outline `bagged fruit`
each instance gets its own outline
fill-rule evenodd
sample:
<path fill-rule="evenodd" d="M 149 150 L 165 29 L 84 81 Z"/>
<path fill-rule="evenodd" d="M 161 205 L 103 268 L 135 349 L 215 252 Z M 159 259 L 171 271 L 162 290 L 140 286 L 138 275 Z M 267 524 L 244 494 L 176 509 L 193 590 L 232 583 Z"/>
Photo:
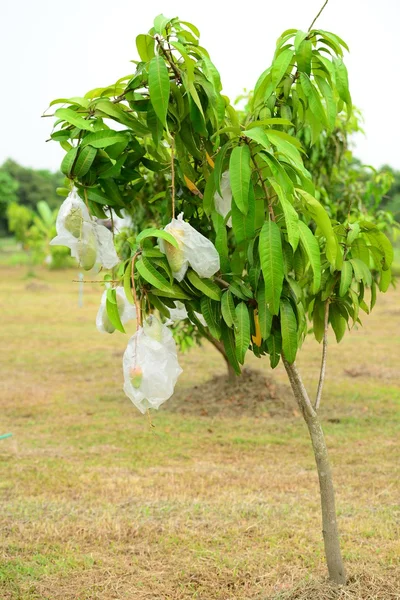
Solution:
<path fill-rule="evenodd" d="M 212 242 L 202 235 L 188 223 L 183 220 L 183 213 L 181 213 L 177 219 L 173 219 L 164 229 L 174 237 L 178 243 L 178 249 L 168 242 L 160 238 L 159 243 L 160 249 L 166 256 L 172 271 L 173 275 L 177 281 L 182 281 L 189 266 L 202 278 L 206 278 L 210 277 L 218 271 L 220 267 L 220 261 L 218 252 Z"/>
<path fill-rule="evenodd" d="M 56 224 L 57 236 L 51 240 L 50 245 L 60 245 L 69 247 L 71 251 L 71 257 L 76 258 L 83 270 L 90 270 L 97 263 L 108 269 L 116 265 L 119 261 L 113 242 L 112 233 L 104 226 L 92 219 L 85 204 L 79 196 L 74 188 L 65 200 L 61 206 L 57 217 Z"/>
<path fill-rule="evenodd" d="M 144 414 L 148 408 L 158 409 L 161 404 L 171 397 L 177 380 L 182 371 L 178 362 L 176 346 L 170 330 L 155 317 L 151 316 L 144 322 L 144 326 L 139 328 L 129 341 L 123 357 L 124 391 L 138 409 Z"/>

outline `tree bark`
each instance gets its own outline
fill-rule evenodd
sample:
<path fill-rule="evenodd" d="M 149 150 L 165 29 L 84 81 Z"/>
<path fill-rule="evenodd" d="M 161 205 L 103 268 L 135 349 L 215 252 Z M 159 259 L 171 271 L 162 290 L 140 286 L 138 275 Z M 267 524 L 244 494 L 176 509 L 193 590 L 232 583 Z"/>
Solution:
<path fill-rule="evenodd" d="M 319 479 L 322 519 L 322 528 L 327 565 L 330 579 L 337 584 L 345 585 L 346 581 L 346 574 L 341 554 L 335 504 L 334 490 L 327 448 L 322 428 L 316 412 L 313 408 L 307 393 L 295 364 L 290 364 L 283 358 L 284 365 L 288 375 L 291 385 L 294 394 L 308 428 L 313 448 Z"/>

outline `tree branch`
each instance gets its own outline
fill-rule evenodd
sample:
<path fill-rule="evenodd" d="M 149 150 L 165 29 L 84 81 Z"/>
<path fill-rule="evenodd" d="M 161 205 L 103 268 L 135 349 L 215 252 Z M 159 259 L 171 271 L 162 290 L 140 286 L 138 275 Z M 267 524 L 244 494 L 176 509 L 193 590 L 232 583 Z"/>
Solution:
<path fill-rule="evenodd" d="M 182 81 L 180 72 L 173 60 L 172 56 L 173 55 L 168 53 L 166 49 L 163 46 L 159 37 L 155 36 L 156 41 L 162 53 L 163 54 L 174 73 L 177 82 L 181 83 Z"/>
<path fill-rule="evenodd" d="M 327 354 L 328 340 L 329 308 L 330 302 L 328 298 L 325 304 L 324 327 L 323 345 L 321 362 L 320 375 L 314 407 L 316 412 L 319 408 L 320 404 L 322 395 L 322 391 L 325 378 Z"/>
<path fill-rule="evenodd" d="M 256 170 L 261 184 L 267 201 L 268 203 L 268 208 L 271 220 L 275 222 L 275 217 L 272 205 L 271 199 L 269 195 L 267 187 L 264 180 L 263 179 L 261 172 L 256 162 L 255 157 L 251 153 L 251 158 Z"/>
<path fill-rule="evenodd" d="M 132 291 L 136 310 L 137 326 L 137 328 L 142 325 L 142 320 L 140 302 L 138 301 L 135 284 L 134 277 L 134 268 L 135 262 L 138 257 L 141 253 L 141 251 L 137 251 L 139 252 L 136 252 L 132 259 L 131 264 L 131 273 Z"/>
<path fill-rule="evenodd" d="M 291 384 L 292 389 L 297 402 L 304 416 L 315 417 L 316 413 L 313 407 L 303 383 L 299 372 L 298 372 L 295 362 L 290 365 L 282 353 L 282 359 Z"/>
<path fill-rule="evenodd" d="M 312 22 L 308 29 L 308 31 L 312 31 L 311 30 L 316 21 L 319 17 L 323 11 L 326 6 L 328 2 L 328 0 L 325 0 L 325 1 L 322 7 Z"/>
<path fill-rule="evenodd" d="M 172 136 L 171 147 L 171 184 L 172 206 L 172 219 L 175 219 L 175 174 L 174 155 L 174 151 L 175 147 L 174 143 L 174 139 Z"/>

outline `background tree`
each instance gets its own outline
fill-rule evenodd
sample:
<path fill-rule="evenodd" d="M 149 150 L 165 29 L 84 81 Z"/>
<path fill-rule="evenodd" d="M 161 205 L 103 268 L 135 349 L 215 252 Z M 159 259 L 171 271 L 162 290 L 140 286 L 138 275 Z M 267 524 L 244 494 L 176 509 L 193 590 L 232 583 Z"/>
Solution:
<path fill-rule="evenodd" d="M 183 300 L 192 323 L 201 328 L 196 312 L 203 315 L 213 339 L 222 344 L 233 368 L 238 374 L 248 349 L 259 357 L 268 354 L 272 368 L 282 359 L 293 391 L 310 433 L 319 477 L 325 550 L 330 578 L 339 584 L 346 581 L 339 543 L 333 486 L 326 445 L 318 415 L 325 373 L 328 326 L 332 327 L 338 342 L 359 317 L 360 309 L 368 312 L 375 302 L 377 288 L 385 292 L 391 281 L 392 246 L 375 221 L 348 209 L 331 215 L 318 200 L 312 172 L 312 149 L 322 135 L 332 136 L 339 114 L 351 119 L 352 107 L 345 65 L 342 59 L 346 43 L 333 33 L 311 28 L 306 32 L 289 29 L 278 39 L 273 62 L 258 79 L 244 121 L 222 92 L 220 77 L 206 50 L 199 43 L 199 32 L 193 24 L 159 15 L 148 34 L 137 36 L 139 57 L 135 74 L 122 78 L 113 86 L 92 90 L 83 97 L 53 102 L 68 105 L 55 110 L 56 124 L 51 137 L 67 151 L 60 169 L 74 184 L 92 216 L 105 217 L 111 206 L 117 213 L 137 202 L 138 195 L 146 183 L 145 173 L 164 173 L 170 184 L 165 194 L 154 202 L 162 226 L 173 220 L 166 230 L 155 229 L 153 221 L 129 245 L 131 250 L 115 271 L 114 282 L 123 282 L 128 299 L 136 304 L 140 333 L 143 314 L 148 316 L 155 308 L 167 317 L 170 301 Z M 216 245 L 221 268 L 209 279 L 198 275 L 198 267 L 191 268 L 180 278 L 185 246 L 177 228 L 184 226 L 173 218 L 183 211 L 186 232 L 196 231 Z M 311 320 L 315 338 L 323 343 L 321 371 L 316 400 L 312 402 L 303 384 L 294 360 L 308 331 Z M 216 191 L 223 197 L 228 182 L 233 196 L 226 215 L 216 210 Z M 116 328 L 122 328 L 111 292 L 108 315 Z M 370 288 L 370 305 L 366 305 L 366 288 Z"/>

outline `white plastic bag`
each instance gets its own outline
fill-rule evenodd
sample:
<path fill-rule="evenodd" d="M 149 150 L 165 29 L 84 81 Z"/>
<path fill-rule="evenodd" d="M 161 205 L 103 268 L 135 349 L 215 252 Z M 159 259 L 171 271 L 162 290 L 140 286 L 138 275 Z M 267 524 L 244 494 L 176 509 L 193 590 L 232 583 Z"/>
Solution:
<path fill-rule="evenodd" d="M 130 339 L 123 357 L 124 391 L 138 409 L 144 414 L 148 408 L 158 409 L 160 405 L 170 398 L 173 393 L 176 382 L 182 370 L 178 362 L 176 346 L 171 333 L 167 326 L 160 323 L 156 317 L 151 316 L 146 321 Z"/>
<path fill-rule="evenodd" d="M 116 294 L 118 310 L 121 322 L 124 324 L 131 320 L 136 319 L 136 308 L 128 302 L 124 289 L 121 285 L 116 288 Z M 105 290 L 102 295 L 100 304 L 96 319 L 96 327 L 100 333 L 113 333 L 115 329 L 108 316 L 106 308 L 107 290 Z"/>
<path fill-rule="evenodd" d="M 71 251 L 71 256 L 77 259 L 81 267 L 86 270 L 90 270 L 96 263 L 100 263 L 103 267 L 108 269 L 118 264 L 119 259 L 116 253 L 111 232 L 104 226 L 92 219 L 85 204 L 79 196 L 74 188 L 65 200 L 61 206 L 57 217 L 56 224 L 57 236 L 51 240 L 50 245 L 60 245 L 69 247 Z"/>
<path fill-rule="evenodd" d="M 215 192 L 214 197 L 214 203 L 216 211 L 225 218 L 227 214 L 231 211 L 232 205 L 232 192 L 231 188 L 230 181 L 229 171 L 226 171 L 222 174 L 220 186 L 222 197 L 220 195 L 218 191 Z M 227 224 L 228 227 L 232 227 L 232 217 L 229 217 Z"/>
<path fill-rule="evenodd" d="M 171 267 L 173 275 L 177 281 L 182 281 L 189 266 L 202 278 L 209 278 L 219 270 L 220 266 L 220 260 L 219 255 L 215 247 L 210 240 L 201 234 L 188 223 L 183 220 L 183 213 L 181 213 L 177 219 L 173 219 L 164 229 L 174 237 L 178 243 L 179 247 L 178 250 L 173 246 L 161 238 L 158 240 L 160 249 L 166 256 Z"/>
<path fill-rule="evenodd" d="M 179 301 L 175 301 L 175 308 L 173 309 L 169 308 L 170 318 L 173 323 L 184 320 L 189 318 L 185 305 Z M 200 322 L 203 326 L 207 327 L 206 321 L 201 313 L 194 312 L 195 315 Z"/>

